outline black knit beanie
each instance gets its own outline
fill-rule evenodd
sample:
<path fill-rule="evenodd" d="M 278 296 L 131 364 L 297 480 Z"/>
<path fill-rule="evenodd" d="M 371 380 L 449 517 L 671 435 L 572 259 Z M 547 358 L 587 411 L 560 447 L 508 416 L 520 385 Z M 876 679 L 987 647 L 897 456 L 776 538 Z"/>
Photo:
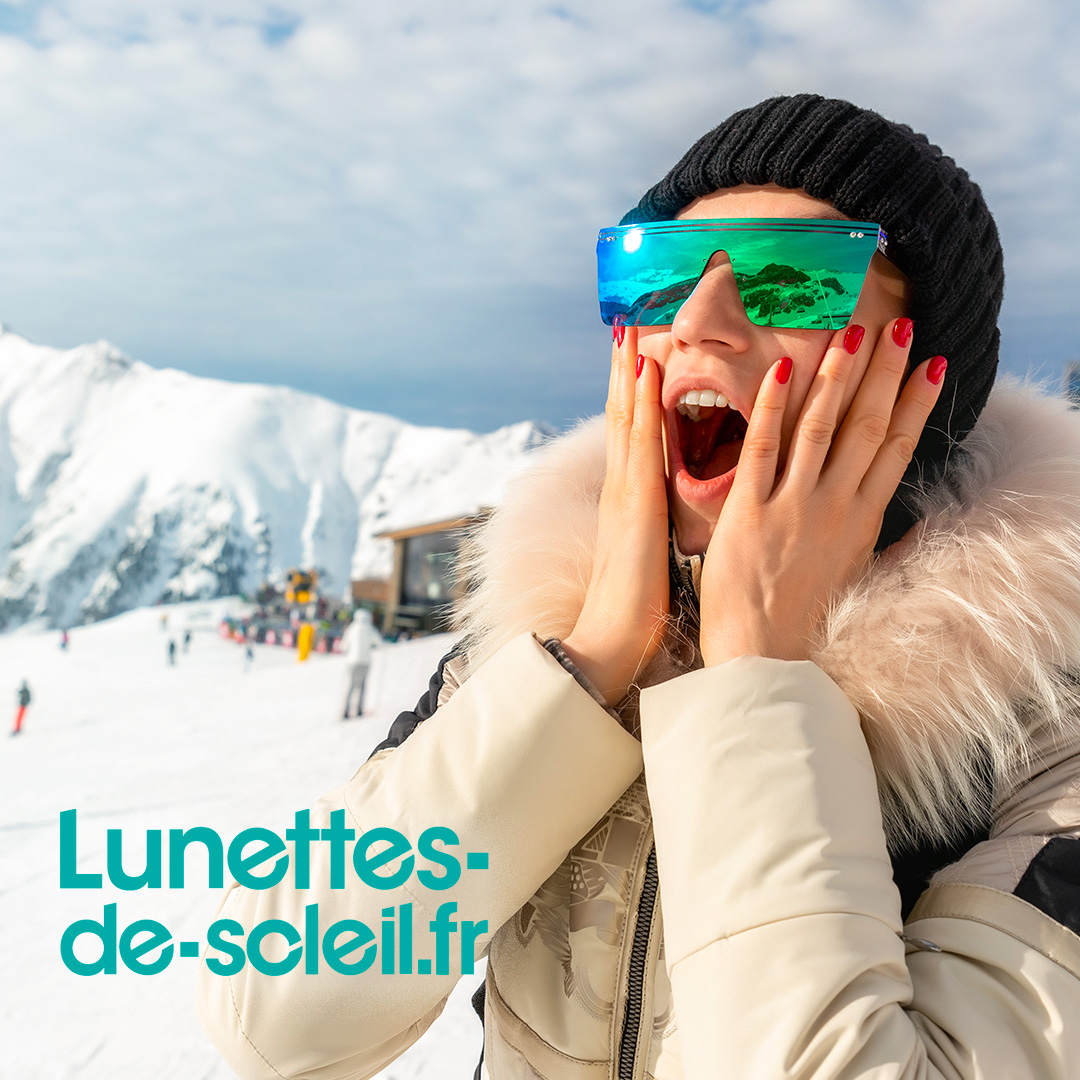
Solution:
<path fill-rule="evenodd" d="M 649 190 L 621 224 L 670 219 L 697 197 L 744 183 L 797 188 L 828 202 L 852 219 L 880 223 L 889 237 L 889 256 L 912 281 L 910 315 L 914 323 L 912 357 L 915 364 L 938 353 L 948 359 L 945 386 L 919 443 L 907 480 L 931 481 L 943 473 L 951 449 L 970 432 L 985 404 L 995 376 L 1000 335 L 996 324 L 1003 293 L 1002 253 L 995 224 L 978 187 L 955 162 L 913 129 L 841 100 L 804 94 L 769 99 L 735 114 L 699 140 L 665 178 Z M 915 520 L 915 512 L 904 500 L 905 484 L 887 511 L 879 548 L 899 538 Z"/>

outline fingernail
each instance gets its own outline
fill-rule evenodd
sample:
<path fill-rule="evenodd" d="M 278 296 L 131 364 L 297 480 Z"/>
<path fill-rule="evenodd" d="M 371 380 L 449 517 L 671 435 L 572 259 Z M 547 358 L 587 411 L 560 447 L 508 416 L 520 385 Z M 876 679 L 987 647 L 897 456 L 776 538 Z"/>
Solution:
<path fill-rule="evenodd" d="M 852 324 L 847 328 L 843 342 L 845 350 L 850 354 L 855 354 L 863 341 L 865 331 L 863 327 L 856 324 Z"/>
<path fill-rule="evenodd" d="M 776 379 L 779 384 L 787 384 L 791 374 L 793 364 L 791 358 L 786 356 L 781 358 L 776 370 Z"/>
<path fill-rule="evenodd" d="M 894 324 L 892 334 L 895 344 L 900 347 L 906 347 L 911 339 L 913 327 L 913 323 L 911 319 L 903 317 L 896 320 Z"/>
<path fill-rule="evenodd" d="M 938 355 L 931 359 L 926 372 L 928 381 L 935 385 L 940 384 L 947 368 L 947 361 L 944 356 Z"/>
<path fill-rule="evenodd" d="M 613 339 L 618 346 L 621 347 L 623 343 L 625 335 L 625 327 L 622 323 L 617 321 L 613 327 Z"/>
<path fill-rule="evenodd" d="M 644 367 L 645 359 L 643 355 L 639 354 L 637 358 L 636 369 L 636 377 L 640 378 L 642 372 Z"/>

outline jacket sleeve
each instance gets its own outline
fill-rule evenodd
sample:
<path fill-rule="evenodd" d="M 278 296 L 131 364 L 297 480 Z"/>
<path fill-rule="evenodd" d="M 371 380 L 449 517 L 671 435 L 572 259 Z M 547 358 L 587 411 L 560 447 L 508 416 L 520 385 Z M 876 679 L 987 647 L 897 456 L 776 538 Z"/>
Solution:
<path fill-rule="evenodd" d="M 643 752 L 655 830 L 665 944 L 687 1080 L 729 1076 L 750 1080 L 879 1080 L 1003 1080 L 1014 1077 L 1067 1080 L 1080 1058 L 1080 944 L 1064 958 L 1046 946 L 1048 917 L 1013 896 L 987 889 L 997 900 L 986 919 L 955 918 L 967 909 L 940 904 L 910 932 L 932 937 L 934 945 L 905 956 L 899 904 L 882 828 L 874 772 L 857 713 L 835 684 L 813 664 L 746 657 L 644 690 L 641 701 Z M 1002 915 L 1021 909 L 1031 929 L 1026 942 Z M 1058 926 L 1058 942 L 1076 936 Z"/>
<path fill-rule="evenodd" d="M 310 889 L 295 889 L 291 875 L 269 890 L 230 886 L 218 917 L 237 920 L 247 930 L 266 919 L 281 919 L 303 930 L 307 905 L 317 904 L 320 930 L 345 917 L 363 922 L 379 936 L 383 909 L 412 903 L 416 961 L 434 956 L 428 926 L 441 904 L 456 902 L 455 922 L 487 920 L 488 931 L 477 939 L 475 955 L 482 955 L 496 929 L 523 904 L 641 771 L 641 747 L 537 641 L 527 634 L 506 645 L 396 748 L 375 754 L 344 787 L 327 795 L 310 814 L 312 827 L 329 828 L 333 811 L 344 811 L 345 823 L 357 833 L 379 827 L 395 828 L 414 844 L 425 829 L 436 826 L 452 829 L 459 839 L 460 880 L 448 890 L 424 889 L 413 874 L 400 888 L 387 891 L 365 888 L 348 866 L 345 889 L 329 888 L 329 844 L 312 843 Z M 449 974 L 381 974 L 379 962 L 361 974 L 341 975 L 322 965 L 318 974 L 306 974 L 303 962 L 286 974 L 266 977 L 247 964 L 232 976 L 216 975 L 200 963 L 197 1007 L 204 1028 L 240 1078 L 305 1078 L 309 1080 L 356 1080 L 371 1076 L 410 1046 L 439 1014 L 462 969 L 453 950 Z M 488 869 L 465 869 L 466 852 L 487 852 Z"/>

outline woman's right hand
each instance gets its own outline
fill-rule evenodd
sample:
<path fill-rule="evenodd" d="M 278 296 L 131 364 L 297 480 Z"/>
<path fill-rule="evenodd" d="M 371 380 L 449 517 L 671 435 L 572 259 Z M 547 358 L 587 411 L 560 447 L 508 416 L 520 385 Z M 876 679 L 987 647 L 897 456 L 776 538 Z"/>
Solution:
<path fill-rule="evenodd" d="M 590 582 L 577 624 L 561 644 L 570 658 L 612 706 L 621 699 L 635 678 L 657 651 L 663 639 L 669 607 L 668 520 L 659 368 L 654 360 L 639 357 L 636 327 L 616 327 L 606 412 L 606 473 L 599 506 L 598 533 Z"/>

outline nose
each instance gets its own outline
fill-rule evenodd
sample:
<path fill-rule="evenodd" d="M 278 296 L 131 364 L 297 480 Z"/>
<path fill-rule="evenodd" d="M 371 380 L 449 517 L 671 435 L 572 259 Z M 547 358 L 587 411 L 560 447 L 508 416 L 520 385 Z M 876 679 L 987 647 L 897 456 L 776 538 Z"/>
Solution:
<path fill-rule="evenodd" d="M 719 347 L 726 351 L 740 353 L 749 350 L 751 326 L 735 281 L 733 267 L 726 253 L 718 250 L 711 258 L 693 291 L 677 312 L 671 328 L 673 344 L 680 349 L 696 348 L 712 352 Z"/>

